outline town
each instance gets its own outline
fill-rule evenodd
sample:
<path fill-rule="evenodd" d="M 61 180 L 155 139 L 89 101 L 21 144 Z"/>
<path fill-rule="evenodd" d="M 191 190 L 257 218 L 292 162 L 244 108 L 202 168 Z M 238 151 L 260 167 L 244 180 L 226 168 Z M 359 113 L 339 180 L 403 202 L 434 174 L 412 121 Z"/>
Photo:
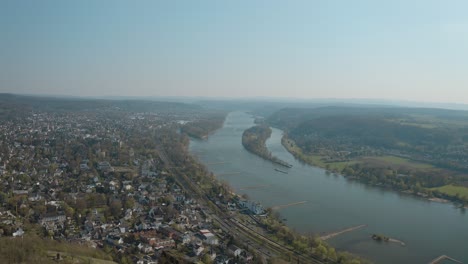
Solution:
<path fill-rule="evenodd" d="M 233 245 L 231 254 L 218 254 L 219 238 L 212 233 L 213 227 L 210 220 L 200 208 L 200 204 L 176 184 L 159 159 L 141 151 L 138 147 L 135 133 L 163 133 L 163 129 L 194 117 L 170 112 L 162 115 L 141 113 L 135 114 L 124 114 L 118 118 L 109 113 L 71 113 L 31 112 L 2 123 L 0 128 L 2 139 L 1 150 L 0 227 L 1 235 L 17 237 L 29 232 L 43 232 L 44 237 L 66 240 L 95 247 L 114 247 L 120 252 L 142 252 L 133 254 L 135 262 L 157 258 L 157 253 L 166 248 L 185 247 L 190 258 L 206 256 L 213 260 L 226 260 L 230 257 L 239 257 L 249 261 L 253 256 Z"/>
<path fill-rule="evenodd" d="M 198 131 L 201 138 L 205 136 L 201 127 L 213 129 L 223 125 L 218 113 L 214 114 L 200 109 L 160 108 L 156 111 L 138 112 L 115 107 L 113 103 L 104 107 L 99 103 L 94 102 L 71 111 L 62 106 L 56 106 L 53 111 L 39 107 L 19 107 L 12 111 L 4 111 L 0 128 L 1 141 L 0 154 L 0 237 L 22 238 L 34 235 L 49 240 L 60 241 L 102 250 L 109 254 L 109 258 L 120 263 L 231 263 L 263 263 L 277 259 L 307 263 L 333 262 L 338 259 L 343 263 L 353 259 L 345 254 L 340 255 L 316 238 L 307 238 L 288 230 L 272 212 L 272 208 L 264 209 L 262 205 L 233 193 L 229 186 L 219 181 L 187 153 L 188 137 L 180 131 Z M 55 259 L 66 259 L 67 255 L 62 252 L 62 256 L 48 256 Z M 132 110 L 137 102 L 132 102 L 128 108 Z"/>

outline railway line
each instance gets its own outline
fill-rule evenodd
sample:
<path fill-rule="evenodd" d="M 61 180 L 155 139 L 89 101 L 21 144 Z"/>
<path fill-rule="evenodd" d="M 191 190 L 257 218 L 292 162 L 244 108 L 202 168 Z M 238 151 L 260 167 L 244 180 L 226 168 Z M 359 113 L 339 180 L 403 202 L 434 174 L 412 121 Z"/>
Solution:
<path fill-rule="evenodd" d="M 311 263 L 315 264 L 330 263 L 335 263 L 329 261 L 325 262 L 314 256 L 302 254 L 284 245 L 282 245 L 261 234 L 247 226 L 234 219 L 221 208 L 211 201 L 207 195 L 184 173 L 180 171 L 181 167 L 173 166 L 172 162 L 167 157 L 163 150 L 158 149 L 160 156 L 167 168 L 172 168 L 175 181 L 182 187 L 189 190 L 199 201 L 201 205 L 204 206 L 204 213 L 217 222 L 223 231 L 252 247 L 266 259 L 277 256 L 290 256 L 293 258 L 290 260 L 299 263 Z"/>

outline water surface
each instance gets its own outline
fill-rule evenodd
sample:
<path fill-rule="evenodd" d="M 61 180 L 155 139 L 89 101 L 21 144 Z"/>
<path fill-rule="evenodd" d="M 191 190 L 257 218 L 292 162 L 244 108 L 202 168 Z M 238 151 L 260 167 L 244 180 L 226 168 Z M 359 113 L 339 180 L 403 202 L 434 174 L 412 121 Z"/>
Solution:
<path fill-rule="evenodd" d="M 246 151 L 241 144 L 242 132 L 253 125 L 253 117 L 243 112 L 233 112 L 228 115 L 223 127 L 204 141 L 198 140 L 191 140 L 190 151 L 214 173 L 222 180 L 226 181 L 240 194 L 246 194 L 252 199 L 260 202 L 266 207 L 270 207 L 305 201 L 303 204 L 279 209 L 281 216 L 287 219 L 287 225 L 303 233 L 320 233 L 336 231 L 347 227 L 366 224 L 366 228 L 344 234 L 327 241 L 338 249 L 349 251 L 366 257 L 378 263 L 426 263 L 441 255 L 448 255 L 468 264 L 468 217 L 463 211 L 456 209 L 451 205 L 432 202 L 412 196 L 368 186 L 347 180 L 341 176 L 328 174 L 322 169 L 306 165 L 296 160 L 281 144 L 282 131 L 274 128 L 271 136 L 266 145 L 274 155 L 293 165 L 289 170 L 262 159 Z M 387 236 L 404 241 L 406 246 L 393 243 L 380 243 L 373 241 L 370 237 L 372 233 L 381 233 Z M 288 174 L 277 172 L 274 168 L 288 171 Z M 221 164 L 209 164 L 226 162 Z"/>

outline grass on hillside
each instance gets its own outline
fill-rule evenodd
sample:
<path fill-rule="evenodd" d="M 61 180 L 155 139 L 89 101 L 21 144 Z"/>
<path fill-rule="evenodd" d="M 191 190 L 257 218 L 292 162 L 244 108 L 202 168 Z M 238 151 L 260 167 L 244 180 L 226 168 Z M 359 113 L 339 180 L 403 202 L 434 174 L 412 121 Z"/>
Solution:
<path fill-rule="evenodd" d="M 0 262 L 5 263 L 57 263 L 53 259 L 57 252 L 60 252 L 65 257 L 61 263 L 84 263 L 107 264 L 116 263 L 111 261 L 112 257 L 102 251 L 84 246 L 63 242 L 59 242 L 40 238 L 34 235 L 26 235 L 22 238 L 4 237 L 0 238 Z"/>
<path fill-rule="evenodd" d="M 443 186 L 435 188 L 431 188 L 431 190 L 436 190 L 442 193 L 452 196 L 456 196 L 457 194 L 461 197 L 468 197 L 468 187 L 451 185 L 447 185 Z"/>

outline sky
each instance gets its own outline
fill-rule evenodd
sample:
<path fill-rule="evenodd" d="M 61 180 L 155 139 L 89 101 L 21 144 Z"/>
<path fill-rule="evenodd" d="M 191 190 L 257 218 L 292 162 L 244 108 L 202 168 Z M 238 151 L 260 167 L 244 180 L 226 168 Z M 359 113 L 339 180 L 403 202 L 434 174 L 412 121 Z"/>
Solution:
<path fill-rule="evenodd" d="M 209 0 L 133 1 L 105 0 L 56 1 L 46 0 L 0 0 L 0 92 L 28 94 L 79 96 L 181 96 L 246 98 L 251 97 L 306 98 L 369 98 L 434 102 L 468 103 L 468 0 L 385 0 L 261 1 L 245 0 L 229 1 Z"/>

